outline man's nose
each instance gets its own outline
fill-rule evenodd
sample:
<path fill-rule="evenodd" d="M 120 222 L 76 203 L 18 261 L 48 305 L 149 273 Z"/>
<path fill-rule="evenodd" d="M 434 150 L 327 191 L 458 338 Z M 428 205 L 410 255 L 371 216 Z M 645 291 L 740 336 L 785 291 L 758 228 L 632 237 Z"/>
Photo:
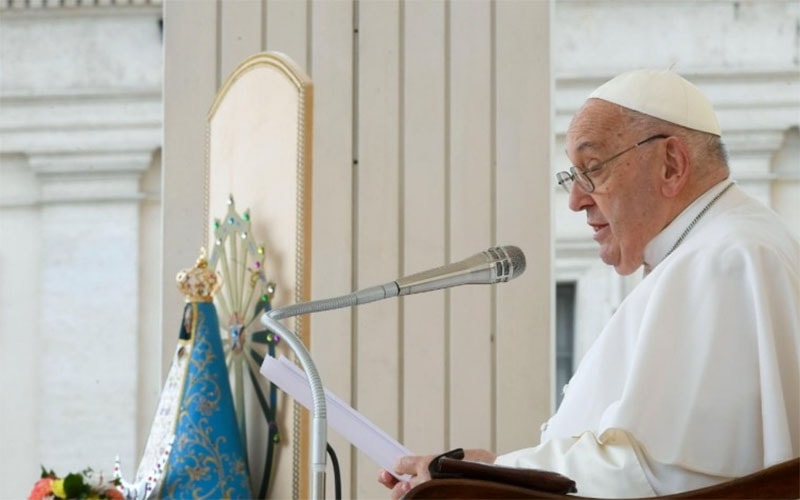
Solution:
<path fill-rule="evenodd" d="M 569 201 L 568 205 L 570 209 L 576 212 L 586 209 L 595 204 L 592 195 L 579 186 L 578 183 L 573 183 L 569 195 Z"/>

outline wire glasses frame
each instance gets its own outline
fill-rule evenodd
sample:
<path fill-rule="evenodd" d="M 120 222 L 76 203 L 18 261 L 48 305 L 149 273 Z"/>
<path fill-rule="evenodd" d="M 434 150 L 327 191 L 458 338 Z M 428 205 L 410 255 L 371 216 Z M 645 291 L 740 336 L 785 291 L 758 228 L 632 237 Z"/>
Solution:
<path fill-rule="evenodd" d="M 638 147 L 656 139 L 664 139 L 671 136 L 663 134 L 657 134 L 638 142 L 632 146 L 587 169 L 583 170 L 575 166 L 570 167 L 569 171 L 561 171 L 556 174 L 556 178 L 558 183 L 567 193 L 571 192 L 573 182 L 577 183 L 583 190 L 589 193 L 593 192 L 595 187 L 591 179 L 587 174 L 600 170 L 614 160 L 626 153 Z"/>

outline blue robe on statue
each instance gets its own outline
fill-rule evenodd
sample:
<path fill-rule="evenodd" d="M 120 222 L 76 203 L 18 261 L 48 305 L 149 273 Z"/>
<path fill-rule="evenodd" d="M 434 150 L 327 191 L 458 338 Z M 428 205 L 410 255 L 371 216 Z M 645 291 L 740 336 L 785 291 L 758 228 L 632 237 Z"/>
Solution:
<path fill-rule="evenodd" d="M 177 387 L 176 413 L 173 444 L 160 486 L 160 496 L 167 498 L 179 498 L 238 499 L 251 498 L 249 475 L 244 447 L 238 430 L 237 423 L 216 311 L 213 302 L 188 302 L 185 307 L 178 346 L 170 375 Z"/>

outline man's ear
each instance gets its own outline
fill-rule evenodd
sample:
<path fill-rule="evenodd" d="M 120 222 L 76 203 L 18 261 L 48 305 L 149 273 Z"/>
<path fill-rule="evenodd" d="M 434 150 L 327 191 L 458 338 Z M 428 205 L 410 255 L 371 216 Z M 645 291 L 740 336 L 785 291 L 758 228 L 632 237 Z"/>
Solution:
<path fill-rule="evenodd" d="M 661 175 L 661 190 L 664 197 L 671 198 L 678 196 L 683 189 L 687 182 L 691 168 L 691 159 L 686 145 L 682 139 L 678 137 L 672 136 L 665 140 L 665 155 Z"/>

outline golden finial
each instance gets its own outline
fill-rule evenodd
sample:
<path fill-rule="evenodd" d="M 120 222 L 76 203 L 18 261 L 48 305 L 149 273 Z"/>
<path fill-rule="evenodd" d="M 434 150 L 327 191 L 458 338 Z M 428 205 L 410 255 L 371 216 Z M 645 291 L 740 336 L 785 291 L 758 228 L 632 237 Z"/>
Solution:
<path fill-rule="evenodd" d="M 196 262 L 193 268 L 184 270 L 178 273 L 176 279 L 178 289 L 187 297 L 187 301 L 192 302 L 211 302 L 213 299 L 213 295 L 220 286 L 220 279 L 216 272 L 208 267 L 205 248 L 201 248 L 201 253 Z"/>

